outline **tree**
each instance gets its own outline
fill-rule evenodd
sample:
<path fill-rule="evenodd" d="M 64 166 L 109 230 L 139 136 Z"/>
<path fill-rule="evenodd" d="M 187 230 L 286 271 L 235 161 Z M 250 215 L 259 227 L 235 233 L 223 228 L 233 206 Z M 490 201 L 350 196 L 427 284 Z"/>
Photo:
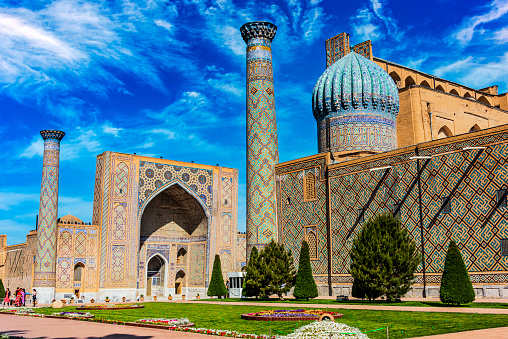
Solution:
<path fill-rule="evenodd" d="M 408 292 L 415 278 L 414 273 L 421 260 L 415 244 L 406 228 L 402 227 L 400 220 L 395 218 L 390 213 L 382 213 L 368 220 L 353 243 L 350 253 L 351 262 L 350 273 L 357 283 L 356 288 L 359 293 L 364 293 L 370 301 L 384 294 L 388 302 L 393 302 Z"/>
<path fill-rule="evenodd" d="M 213 266 L 212 275 L 208 289 L 207 294 L 209 296 L 214 296 L 221 297 L 227 295 L 227 289 L 224 282 L 221 267 L 220 255 L 216 254 L 214 260 Z"/>
<path fill-rule="evenodd" d="M 259 269 L 259 256 L 257 248 L 253 247 L 251 251 L 248 263 L 246 269 L 246 273 L 243 286 L 242 294 L 247 297 L 252 297 L 253 295 L 257 299 L 260 293 L 261 281 L 261 275 Z"/>
<path fill-rule="evenodd" d="M 261 280 L 260 295 L 264 297 L 268 297 L 272 294 L 277 294 L 280 300 L 284 300 L 283 293 L 287 293 L 291 289 L 294 284 L 295 276 L 295 272 L 292 255 L 290 251 L 286 251 L 283 245 L 276 242 L 272 239 L 268 245 L 263 249 L 259 255 L 259 264 L 260 272 L 264 272 Z"/>
<path fill-rule="evenodd" d="M 1 278 L 0 280 L 0 300 L 3 300 L 6 294 L 2 280 Z"/>
<path fill-rule="evenodd" d="M 314 298 L 318 296 L 318 290 L 312 274 L 312 269 L 310 260 L 309 247 L 307 241 L 303 240 L 302 244 L 299 261 L 298 274 L 297 272 L 296 279 L 295 288 L 293 294 L 295 298 L 304 298 L 307 300 L 310 298 Z"/>
<path fill-rule="evenodd" d="M 440 302 L 460 305 L 471 302 L 475 300 L 475 293 L 466 267 L 459 249 L 454 241 L 452 240 L 449 245 L 445 260 L 444 268 L 442 276 L 440 291 Z"/>

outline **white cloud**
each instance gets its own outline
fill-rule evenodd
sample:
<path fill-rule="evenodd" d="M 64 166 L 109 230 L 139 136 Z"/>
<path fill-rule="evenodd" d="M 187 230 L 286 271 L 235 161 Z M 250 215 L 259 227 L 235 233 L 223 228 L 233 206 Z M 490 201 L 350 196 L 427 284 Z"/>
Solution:
<path fill-rule="evenodd" d="M 174 26 L 170 23 L 164 20 L 160 20 L 154 20 L 154 23 L 158 26 L 162 27 L 171 32 Z"/>
<path fill-rule="evenodd" d="M 467 18 L 463 22 L 460 28 L 452 35 L 457 41 L 463 45 L 467 44 L 472 40 L 475 33 L 480 30 L 478 27 L 490 22 L 498 19 L 508 13 L 508 0 L 495 0 L 486 7 L 489 8 L 488 12 L 483 14 Z"/>
<path fill-rule="evenodd" d="M 32 158 L 35 156 L 43 157 L 44 147 L 44 143 L 43 139 L 39 137 L 35 137 L 34 139 L 29 146 L 25 148 L 21 154 L 18 156 L 21 158 Z"/>
<path fill-rule="evenodd" d="M 494 33 L 494 38 L 497 42 L 498 43 L 503 44 L 508 43 L 508 27 L 505 27 L 499 30 Z"/>
<path fill-rule="evenodd" d="M 466 58 L 455 62 L 448 65 L 442 66 L 434 70 L 433 74 L 438 75 L 436 76 L 442 77 L 446 75 L 447 74 L 459 71 L 461 71 L 470 67 L 471 67 L 472 63 L 473 57 L 470 56 Z"/>
<path fill-rule="evenodd" d="M 124 129 L 122 128 L 116 128 L 111 125 L 111 123 L 107 122 L 102 127 L 102 132 L 106 134 L 110 134 L 116 136 L 114 137 L 118 137 L 118 133 Z"/>
<path fill-rule="evenodd" d="M 38 204 L 40 198 L 39 194 L 29 194 L 10 192 L 0 192 L 0 209 L 5 211 L 9 210 L 13 207 L 25 202 L 30 202 L 32 203 L 37 202 Z"/>
<path fill-rule="evenodd" d="M 379 38 L 381 33 L 379 27 L 373 23 L 374 17 L 373 13 L 367 8 L 362 8 L 364 9 L 359 9 L 356 15 L 352 20 L 352 26 L 355 40 L 358 39 L 362 41 L 369 40 L 375 40 Z"/>
<path fill-rule="evenodd" d="M 158 134 L 162 134 L 168 137 L 166 138 L 168 139 L 177 139 L 178 137 L 178 136 L 175 132 L 165 129 L 155 129 L 150 131 L 149 132 L 149 133 Z M 152 144 L 153 146 L 153 143 Z"/>
<path fill-rule="evenodd" d="M 372 41 L 383 39 L 388 36 L 393 39 L 399 42 L 403 39 L 404 34 L 402 30 L 399 29 L 398 24 L 392 13 L 383 0 L 370 0 L 370 7 L 366 7 L 358 9 L 357 14 L 351 18 L 351 23 L 354 33 L 355 33 L 354 40 L 374 40 Z"/>

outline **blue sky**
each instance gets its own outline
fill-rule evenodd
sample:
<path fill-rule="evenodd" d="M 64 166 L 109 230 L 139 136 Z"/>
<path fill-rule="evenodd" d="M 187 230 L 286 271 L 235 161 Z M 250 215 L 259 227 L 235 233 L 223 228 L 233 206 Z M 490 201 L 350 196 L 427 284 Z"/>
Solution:
<path fill-rule="evenodd" d="M 0 137 L 3 164 L 0 168 L 0 234 L 8 234 L 8 244 L 24 242 L 26 233 L 35 227 L 35 217 L 38 212 L 43 143 L 38 131 L 45 129 L 60 129 L 68 133 L 62 142 L 60 177 L 59 215 L 74 214 L 87 222 L 91 220 L 96 155 L 106 151 L 126 152 L 177 160 L 240 168 L 239 230 L 245 230 L 245 47 L 238 28 L 247 21 L 266 20 L 278 25 L 278 33 L 272 45 L 280 160 L 285 161 L 317 153 L 316 126 L 311 107 L 312 88 L 325 68 L 324 40 L 344 31 L 350 33 L 351 45 L 371 38 L 376 56 L 476 88 L 497 84 L 501 92 L 507 92 L 508 83 L 508 0 L 480 1 L 457 1 L 429 0 L 425 2 L 385 0 L 338 1 L 302 0 L 276 1 L 200 1 L 114 0 L 94 1 L 56 0 L 0 1 Z"/>

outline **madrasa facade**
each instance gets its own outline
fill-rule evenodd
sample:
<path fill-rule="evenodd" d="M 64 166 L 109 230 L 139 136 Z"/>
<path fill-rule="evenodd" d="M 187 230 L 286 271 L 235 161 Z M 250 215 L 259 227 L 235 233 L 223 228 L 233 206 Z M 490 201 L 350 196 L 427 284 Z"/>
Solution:
<path fill-rule="evenodd" d="M 0 236 L 0 276 L 7 287 L 36 288 L 42 302 L 75 294 L 84 300 L 133 299 L 140 295 L 165 297 L 169 295 L 191 298 L 206 293 L 214 255 L 219 253 L 225 280 L 228 273 L 243 270 L 252 247 L 262 249 L 272 238 L 291 250 L 297 265 L 302 241 L 309 243 L 313 273 L 321 295 L 351 295 L 352 277 L 348 274 L 350 245 L 365 221 L 380 212 L 390 212 L 397 216 L 413 237 L 423 259 L 409 297 L 438 296 L 440 280 L 449 241 L 454 239 L 460 247 L 478 298 L 508 298 L 508 162 L 508 94 L 498 94 L 497 86 L 475 89 L 375 57 L 370 40 L 350 47 L 349 34 L 342 33 L 325 41 L 326 69 L 317 80 L 309 106 L 316 121 L 318 153 L 279 164 L 271 47 L 278 27 L 268 22 L 250 22 L 241 27 L 240 32 L 246 44 L 247 213 L 246 234 L 238 232 L 238 173 L 236 169 L 167 160 L 106 151 L 97 157 L 92 223 L 85 223 L 71 215 L 58 218 L 58 171 L 61 131 L 41 131 L 45 144 L 38 228 L 27 235 L 26 243 L 6 246 L 6 236 Z"/>

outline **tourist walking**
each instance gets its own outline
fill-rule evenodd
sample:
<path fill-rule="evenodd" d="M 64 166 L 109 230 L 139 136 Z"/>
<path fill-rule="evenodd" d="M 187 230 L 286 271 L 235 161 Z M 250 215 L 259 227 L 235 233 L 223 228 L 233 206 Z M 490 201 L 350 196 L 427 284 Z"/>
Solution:
<path fill-rule="evenodd" d="M 10 306 L 10 301 L 11 291 L 7 288 L 3 302 L 4 307 L 5 305 Z"/>
<path fill-rule="evenodd" d="M 17 307 L 21 306 L 21 289 L 18 288 L 16 292 L 15 302 L 15 306 Z"/>
<path fill-rule="evenodd" d="M 25 290 L 23 287 L 20 292 L 21 298 L 21 304 L 24 308 L 25 304 L 25 299 L 26 295 Z"/>
<path fill-rule="evenodd" d="M 32 299 L 33 303 L 33 307 L 35 307 L 37 302 L 36 300 L 37 298 L 37 294 L 36 289 L 33 289 Z"/>

